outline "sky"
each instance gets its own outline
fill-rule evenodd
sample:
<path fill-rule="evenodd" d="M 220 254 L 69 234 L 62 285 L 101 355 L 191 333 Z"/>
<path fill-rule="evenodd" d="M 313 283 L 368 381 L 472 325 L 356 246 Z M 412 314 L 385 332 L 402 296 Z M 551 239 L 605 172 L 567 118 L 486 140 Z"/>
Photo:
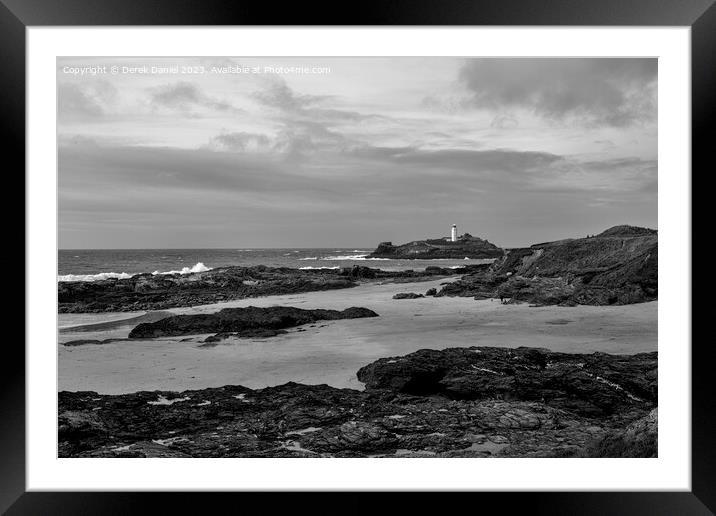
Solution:
<path fill-rule="evenodd" d="M 382 241 L 397 243 L 449 235 L 451 225 L 506 248 L 597 233 L 616 224 L 628 224 L 657 228 L 657 59 L 619 58 L 305 58 L 91 58 L 59 58 L 57 62 L 59 245 L 63 249 L 146 248 L 371 247 Z"/>

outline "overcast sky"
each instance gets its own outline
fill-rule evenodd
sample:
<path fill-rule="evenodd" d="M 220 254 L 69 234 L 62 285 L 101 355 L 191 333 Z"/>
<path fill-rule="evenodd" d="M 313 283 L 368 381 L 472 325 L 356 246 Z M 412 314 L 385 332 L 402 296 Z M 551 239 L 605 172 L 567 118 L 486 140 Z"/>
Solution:
<path fill-rule="evenodd" d="M 596 233 L 617 223 L 657 227 L 657 60 L 649 59 L 295 58 L 64 58 L 58 60 L 59 228 L 60 248 L 337 247 L 371 247 L 386 239 L 397 243 L 449 234 L 450 225 L 507 247 Z M 205 74 L 121 74 L 122 66 L 204 66 Z M 263 67 L 328 67 L 326 73 L 274 73 Z M 106 66 L 107 74 L 74 76 L 68 67 Z M 212 67 L 247 66 L 248 73 L 212 74 Z M 111 75 L 111 66 L 119 66 L 120 74 Z"/>

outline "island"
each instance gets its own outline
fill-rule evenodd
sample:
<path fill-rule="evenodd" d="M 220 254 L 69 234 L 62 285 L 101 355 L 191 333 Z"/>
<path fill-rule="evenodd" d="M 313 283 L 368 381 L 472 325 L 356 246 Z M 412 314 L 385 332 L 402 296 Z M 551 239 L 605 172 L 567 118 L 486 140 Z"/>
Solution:
<path fill-rule="evenodd" d="M 504 255 L 504 250 L 488 241 L 466 233 L 458 237 L 454 231 L 452 237 L 418 240 L 395 246 L 390 242 L 382 242 L 367 258 L 409 259 L 484 259 L 499 258 Z"/>

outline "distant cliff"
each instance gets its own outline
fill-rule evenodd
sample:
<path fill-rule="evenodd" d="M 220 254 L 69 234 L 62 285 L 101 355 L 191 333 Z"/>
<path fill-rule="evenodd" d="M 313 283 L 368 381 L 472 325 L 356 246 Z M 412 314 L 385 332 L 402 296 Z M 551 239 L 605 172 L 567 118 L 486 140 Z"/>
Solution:
<path fill-rule="evenodd" d="M 488 241 L 466 233 L 453 242 L 447 238 L 419 240 L 396 246 L 389 242 L 382 242 L 368 257 L 372 258 L 413 259 L 461 259 L 465 258 L 478 259 L 497 258 L 503 256 L 504 251 Z"/>

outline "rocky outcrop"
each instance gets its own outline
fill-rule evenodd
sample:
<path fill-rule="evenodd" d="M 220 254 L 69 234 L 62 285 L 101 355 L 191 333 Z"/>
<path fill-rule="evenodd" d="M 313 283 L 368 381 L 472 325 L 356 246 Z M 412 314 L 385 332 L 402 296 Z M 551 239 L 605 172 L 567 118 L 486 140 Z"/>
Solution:
<path fill-rule="evenodd" d="M 73 340 L 62 343 L 63 346 L 70 347 L 89 345 L 101 345 L 113 343 L 118 342 L 128 341 L 131 339 L 121 338 L 112 338 L 108 339 L 104 339 L 100 340 L 96 339 L 81 339 Z"/>
<path fill-rule="evenodd" d="M 590 457 L 629 457 L 652 458 L 657 457 L 658 445 L 658 415 L 656 407 L 647 415 L 635 421 L 622 430 L 612 430 L 604 436 L 590 443 L 582 455 Z"/>
<path fill-rule="evenodd" d="M 158 310 L 176 307 L 199 305 L 244 298 L 345 288 L 358 285 L 349 278 L 335 273 L 331 274 L 317 273 L 313 271 L 256 266 L 252 267 L 226 267 L 190 274 L 159 275 L 139 274 L 127 279 L 113 279 L 91 282 L 58 282 L 58 312 L 88 312 Z"/>
<path fill-rule="evenodd" d="M 605 416 L 633 406 L 654 407 L 657 399 L 657 353 L 630 355 L 610 355 L 602 353 L 578 355 L 552 352 L 545 349 L 520 347 L 515 349 L 483 347 L 466 348 L 453 348 L 440 351 L 426 349 L 401 357 L 384 358 L 360 369 L 357 374 L 359 380 L 365 383 L 367 389 L 384 389 L 414 395 L 441 395 L 453 399 L 502 399 L 543 402 L 555 407 L 571 411 L 583 416 Z"/>
<path fill-rule="evenodd" d="M 121 395 L 100 395 L 94 392 L 59 392 L 59 456 L 66 457 L 490 457 L 649 456 L 656 453 L 656 353 L 627 356 L 564 354 L 529 348 L 508 349 L 475 347 L 466 349 L 424 350 L 401 357 L 382 359 L 360 370 L 359 375 L 366 383 L 366 391 L 294 383 L 254 390 L 236 385 L 182 392 L 146 391 Z"/>
<path fill-rule="evenodd" d="M 142 323 L 130 331 L 129 338 L 149 338 L 216 333 L 225 336 L 232 334 L 241 337 L 270 336 L 279 334 L 275 331 L 325 320 L 351 319 L 369 317 L 379 317 L 376 313 L 366 308 L 353 307 L 342 310 L 315 309 L 311 310 L 278 306 L 261 308 L 251 306 L 243 308 L 226 308 L 214 313 L 190 315 L 175 315 L 150 323 Z"/>
<path fill-rule="evenodd" d="M 486 240 L 465 233 L 452 243 L 449 239 L 431 239 L 415 241 L 395 246 L 390 242 L 383 242 L 368 256 L 374 258 L 411 259 L 461 259 L 465 258 L 478 259 L 496 258 L 503 255 L 503 250 Z"/>
<path fill-rule="evenodd" d="M 426 297 L 422 294 L 420 294 L 411 292 L 409 293 L 398 293 L 392 296 L 392 299 L 400 300 L 403 299 L 414 299 Z"/>
<path fill-rule="evenodd" d="M 197 273 L 165 275 L 139 274 L 127 279 L 113 279 L 91 282 L 58 282 L 58 312 L 63 313 L 144 311 L 209 304 L 238 299 L 357 287 L 360 281 L 387 280 L 410 282 L 431 279 L 440 276 L 457 275 L 476 270 L 473 265 L 458 269 L 429 267 L 422 271 L 386 271 L 360 266 L 356 266 L 339 269 L 298 269 L 256 266 L 252 267 L 225 267 Z"/>
<path fill-rule="evenodd" d="M 598 235 L 579 239 L 570 239 L 534 245 L 528 248 L 511 249 L 483 272 L 472 273 L 445 287 L 438 295 L 470 296 L 480 299 L 495 297 L 546 305 L 558 304 L 571 305 L 577 304 L 600 305 L 627 304 L 655 300 L 658 296 L 658 235 L 655 230 L 630 226 L 615 226 Z"/>
<path fill-rule="evenodd" d="M 456 281 L 444 285 L 436 294 L 437 297 L 446 296 L 472 297 L 476 299 L 488 299 L 498 297 L 497 292 L 497 288 L 509 277 L 502 275 L 498 275 L 493 272 L 491 268 L 485 268 L 475 272 L 471 271 L 466 274 Z"/>

